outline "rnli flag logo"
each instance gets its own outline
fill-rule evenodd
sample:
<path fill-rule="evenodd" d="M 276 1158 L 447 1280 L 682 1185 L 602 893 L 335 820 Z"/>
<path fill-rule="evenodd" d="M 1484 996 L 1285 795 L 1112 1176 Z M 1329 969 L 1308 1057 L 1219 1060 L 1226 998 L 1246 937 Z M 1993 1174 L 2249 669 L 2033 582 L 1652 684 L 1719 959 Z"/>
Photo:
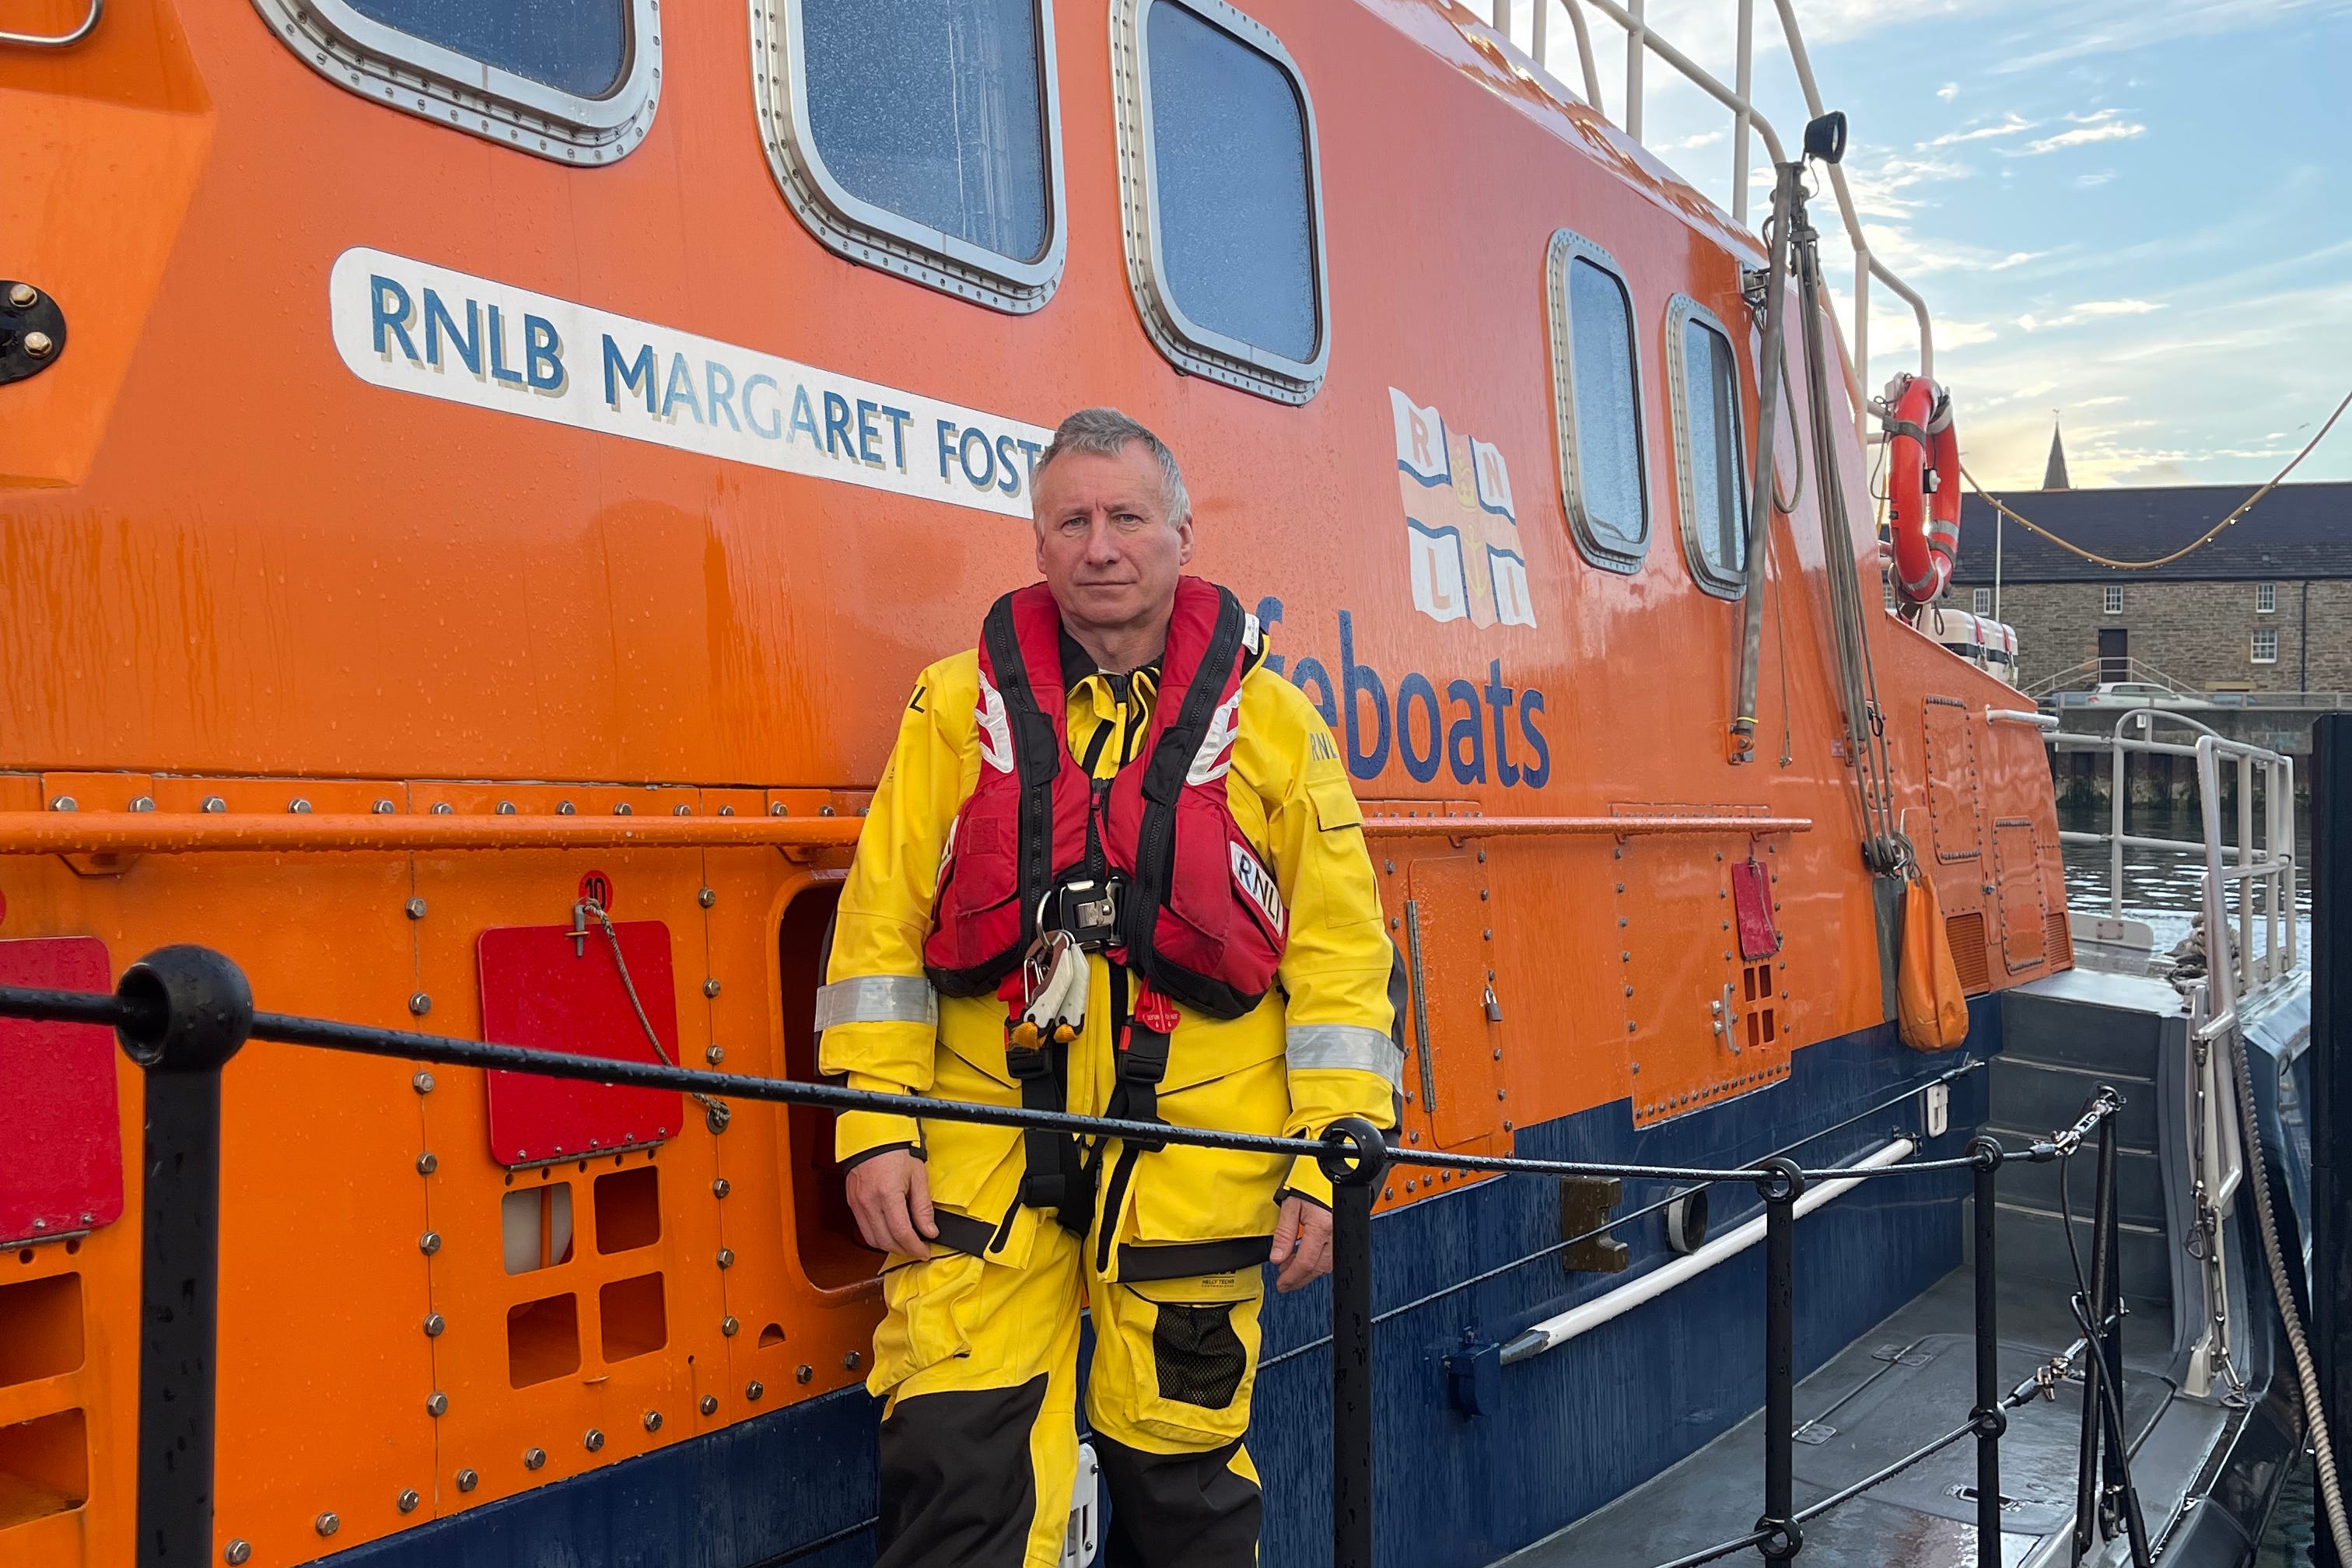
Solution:
<path fill-rule="evenodd" d="M 1499 448 L 1447 426 L 1436 407 L 1417 405 L 1405 393 L 1391 387 L 1397 462 L 1414 604 L 1421 612 L 1441 622 L 1466 619 L 1477 626 L 1536 625 L 1507 466 Z"/>

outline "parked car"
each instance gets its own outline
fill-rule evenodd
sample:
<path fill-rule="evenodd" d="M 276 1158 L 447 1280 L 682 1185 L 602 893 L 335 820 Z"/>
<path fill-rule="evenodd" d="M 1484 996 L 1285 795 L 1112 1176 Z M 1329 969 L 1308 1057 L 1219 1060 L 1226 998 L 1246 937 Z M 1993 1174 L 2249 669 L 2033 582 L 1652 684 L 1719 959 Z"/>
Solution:
<path fill-rule="evenodd" d="M 2156 682 L 2102 682 L 2087 691 L 2053 693 L 2056 706 L 2070 708 L 2116 709 L 2150 708 L 2172 711 L 2198 711 L 2213 710 L 2219 704 L 2201 697 L 2189 695 Z"/>

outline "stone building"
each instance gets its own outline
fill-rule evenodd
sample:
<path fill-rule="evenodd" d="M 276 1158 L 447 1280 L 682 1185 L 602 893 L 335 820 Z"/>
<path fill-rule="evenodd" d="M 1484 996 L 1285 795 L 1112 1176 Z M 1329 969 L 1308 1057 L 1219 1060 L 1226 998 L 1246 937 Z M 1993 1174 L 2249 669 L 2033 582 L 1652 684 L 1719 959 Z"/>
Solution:
<path fill-rule="evenodd" d="M 2180 561 L 2153 570 L 2124 571 L 2084 561 L 1998 514 L 1974 493 L 1964 501 L 1960 549 L 1948 602 L 2006 621 L 2019 636 L 2021 686 L 2028 690 L 2085 688 L 2101 680 L 2159 680 L 2185 690 L 2352 691 L 2352 481 L 2282 485 L 2210 543 Z M 2253 487 L 2205 485 L 2073 489 L 2065 486 L 2063 454 L 2053 439 L 2050 478 L 2057 488 L 2001 494 L 2013 510 L 2087 551 L 2120 560 L 2152 560 L 2189 543 L 2244 500 Z"/>

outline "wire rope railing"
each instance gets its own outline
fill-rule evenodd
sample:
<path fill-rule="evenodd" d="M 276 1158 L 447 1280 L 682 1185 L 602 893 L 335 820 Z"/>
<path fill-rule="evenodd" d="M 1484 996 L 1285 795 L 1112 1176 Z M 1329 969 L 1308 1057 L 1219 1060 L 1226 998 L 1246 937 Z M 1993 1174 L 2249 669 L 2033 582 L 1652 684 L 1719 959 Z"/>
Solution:
<path fill-rule="evenodd" d="M 2000 1564 L 2000 1450 L 2007 1413 L 2049 1380 L 2004 1394 L 1999 1383 L 1995 1179 L 2005 1164 L 2070 1159 L 2095 1131 L 2101 1169 L 2093 1236 L 2113 1226 L 2115 1089 L 2102 1086 L 2074 1124 L 2019 1150 L 1979 1132 L 1958 1156 L 1808 1170 L 1784 1152 L 1733 1168 L 1466 1155 L 1391 1146 L 1379 1128 L 1351 1117 L 1316 1138 L 1281 1136 L 875 1092 L 820 1082 L 715 1073 L 671 1065 L 570 1054 L 257 1010 L 243 971 L 212 949 L 175 944 L 130 965 L 111 994 L 0 985 L 0 1016 L 110 1027 L 146 1080 L 142 1199 L 136 1534 L 138 1568 L 161 1568 L 208 1555 L 213 1522 L 222 1072 L 248 1039 L 444 1065 L 525 1072 L 544 1078 L 728 1095 L 732 1100 L 1137 1139 L 1218 1150 L 1315 1157 L 1332 1181 L 1332 1517 L 1335 1568 L 1371 1568 L 1374 1561 L 1374 1328 L 1373 1297 L 1372 1197 L 1389 1164 L 1503 1174 L 1595 1176 L 1753 1184 L 1765 1208 L 1765 1464 L 1763 1510 L 1752 1531 L 1668 1565 L 1687 1568 L 1755 1549 L 1769 1565 L 1795 1562 L 1806 1523 L 1972 1435 L 1977 1438 L 1979 1568 Z M 1801 1510 L 1795 1502 L 1795 1218 L 1809 1184 L 1959 1171 L 1972 1173 L 1976 1351 L 1974 1404 L 1965 1423 L 1921 1449 Z M 2120 1314 L 2078 1304 L 2078 1316 L 2120 1408 Z M 2096 1304 L 2113 1289 L 2101 1238 L 2088 1291 Z M 2109 1452 L 2110 1474 L 2124 1462 L 2119 1446 Z"/>

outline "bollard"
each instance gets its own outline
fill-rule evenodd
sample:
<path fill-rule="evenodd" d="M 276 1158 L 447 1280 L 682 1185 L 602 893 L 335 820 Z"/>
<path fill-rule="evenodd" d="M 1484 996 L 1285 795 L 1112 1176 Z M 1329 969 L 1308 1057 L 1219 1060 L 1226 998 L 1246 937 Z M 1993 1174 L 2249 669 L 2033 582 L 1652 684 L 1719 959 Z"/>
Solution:
<path fill-rule="evenodd" d="M 1387 1146 L 1380 1131 L 1360 1118 L 1347 1118 L 1334 1123 L 1323 1135 L 1330 1149 L 1319 1161 L 1333 1184 L 1332 1351 L 1333 1354 L 1332 1494 L 1335 1568 L 1373 1568 L 1373 1409 L 1372 1405 L 1370 1218 L 1372 1197 L 1387 1159 Z"/>
<path fill-rule="evenodd" d="M 1998 1280 L 1995 1252 L 1996 1175 L 2003 1157 L 2000 1144 L 1990 1135 L 1980 1134 L 1969 1141 L 1966 1152 L 1973 1169 L 1973 1275 L 1975 1303 L 1975 1402 L 1970 1417 L 1977 1432 L 1977 1561 L 1979 1568 L 2001 1568 L 2001 1500 L 2000 1473 L 2000 1442 L 2006 1427 L 1999 1371 Z"/>
<path fill-rule="evenodd" d="M 1778 1157 L 1765 1163 L 1756 1183 L 1766 1207 L 1765 1265 L 1766 1386 L 1764 1417 L 1766 1509 L 1756 1528 L 1771 1532 L 1759 1544 L 1765 1562 L 1777 1567 L 1793 1562 L 1801 1547 L 1802 1532 L 1796 1521 L 1793 1498 L 1794 1269 L 1793 1247 L 1795 1202 L 1803 1191 L 1804 1178 L 1794 1162 Z"/>
<path fill-rule="evenodd" d="M 144 1075 L 140 1363 L 135 1560 L 138 1568 L 199 1568 L 209 1562 L 213 1531 L 221 1072 L 249 1033 L 253 1014 L 249 985 L 235 963 L 211 950 L 181 944 L 152 952 L 124 973 L 117 992 L 132 1018 L 118 1027 L 119 1043 Z"/>

